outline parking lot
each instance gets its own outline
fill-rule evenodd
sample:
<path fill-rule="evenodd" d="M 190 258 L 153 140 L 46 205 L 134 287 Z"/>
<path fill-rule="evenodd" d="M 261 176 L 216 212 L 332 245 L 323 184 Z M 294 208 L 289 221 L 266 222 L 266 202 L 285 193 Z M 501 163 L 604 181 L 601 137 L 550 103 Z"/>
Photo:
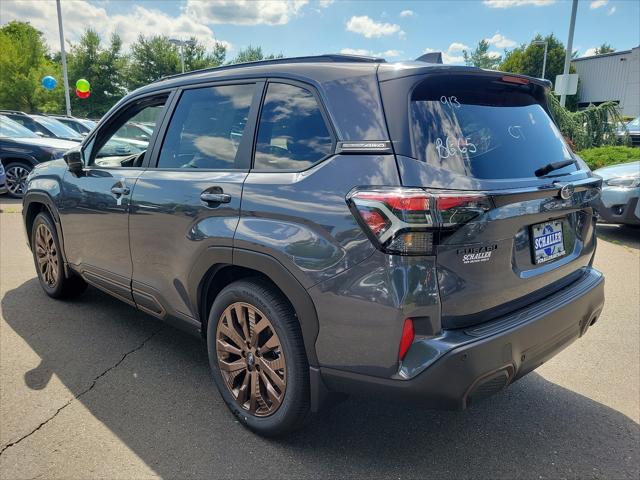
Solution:
<path fill-rule="evenodd" d="M 355 398 L 316 415 L 303 430 L 285 439 L 265 440 L 243 429 L 227 410 L 210 380 L 204 344 L 91 288 L 79 299 L 69 303 L 50 300 L 40 289 L 22 230 L 20 202 L 0 198 L 0 287 L 1 307 L 0 332 L 0 475 L 3 479 L 32 478 L 245 478 L 355 477 L 602 478 L 639 478 L 640 470 L 640 231 L 614 226 L 598 226 L 600 241 L 595 265 L 606 274 L 606 307 L 599 321 L 585 336 L 542 367 L 495 396 L 465 412 L 442 412 Z"/>

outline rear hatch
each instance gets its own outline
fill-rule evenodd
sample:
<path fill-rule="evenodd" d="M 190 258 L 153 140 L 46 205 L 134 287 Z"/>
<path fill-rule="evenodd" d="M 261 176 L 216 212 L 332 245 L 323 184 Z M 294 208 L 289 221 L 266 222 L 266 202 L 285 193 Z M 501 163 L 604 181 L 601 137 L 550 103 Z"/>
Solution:
<path fill-rule="evenodd" d="M 403 89 L 407 106 L 405 120 L 409 138 L 388 118 L 403 186 L 422 188 L 433 195 L 432 207 L 440 221 L 433 238 L 444 328 L 457 328 L 484 322 L 534 302 L 575 281 L 590 263 L 595 249 L 594 220 L 590 203 L 599 193 L 600 181 L 570 149 L 549 115 L 546 104 L 548 85 L 540 81 L 502 73 L 462 70 L 380 82 L 386 112 L 399 110 L 388 102 L 397 102 Z"/>

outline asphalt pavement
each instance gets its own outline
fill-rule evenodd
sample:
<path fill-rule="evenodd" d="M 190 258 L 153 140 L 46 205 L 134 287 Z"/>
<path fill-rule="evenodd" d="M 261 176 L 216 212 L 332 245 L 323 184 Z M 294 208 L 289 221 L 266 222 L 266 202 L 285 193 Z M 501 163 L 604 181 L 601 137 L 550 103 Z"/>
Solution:
<path fill-rule="evenodd" d="M 0 197 L 0 479 L 55 478 L 81 479 L 176 478 L 295 478 L 310 477 L 429 478 L 640 478 L 640 231 L 614 226 L 599 226 L 600 240 L 595 264 L 606 274 L 606 306 L 598 323 L 582 338 L 546 364 L 498 394 L 464 412 L 439 412 L 398 404 L 380 402 L 375 398 L 353 398 L 313 417 L 303 430 L 281 440 L 261 439 L 243 428 L 228 412 L 209 377 L 206 353 L 203 343 L 128 306 L 91 287 L 80 299 L 68 303 L 49 299 L 39 287 L 22 228 L 19 204 Z"/>

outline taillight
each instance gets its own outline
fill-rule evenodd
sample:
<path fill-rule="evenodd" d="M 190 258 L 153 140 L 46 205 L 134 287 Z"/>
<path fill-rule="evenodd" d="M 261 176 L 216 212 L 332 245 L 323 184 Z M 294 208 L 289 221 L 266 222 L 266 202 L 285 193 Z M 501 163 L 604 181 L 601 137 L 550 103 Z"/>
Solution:
<path fill-rule="evenodd" d="M 472 192 L 440 192 L 415 188 L 390 188 L 357 189 L 348 196 L 347 200 L 354 214 L 377 247 L 387 253 L 405 255 L 429 255 L 434 253 L 434 248 L 444 233 L 449 232 L 479 216 L 491 207 L 487 196 Z"/>

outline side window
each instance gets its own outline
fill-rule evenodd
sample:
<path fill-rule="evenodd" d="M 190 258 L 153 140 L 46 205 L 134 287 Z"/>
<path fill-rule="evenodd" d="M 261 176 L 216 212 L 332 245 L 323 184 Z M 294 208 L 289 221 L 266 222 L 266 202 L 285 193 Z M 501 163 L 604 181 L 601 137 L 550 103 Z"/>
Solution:
<path fill-rule="evenodd" d="M 238 150 L 247 121 L 255 89 L 255 84 L 238 84 L 190 89 L 183 92 L 169 125 L 160 153 L 158 164 L 158 168 L 186 168 L 231 169 L 236 168 L 236 158 Z"/>
<path fill-rule="evenodd" d="M 166 102 L 166 97 L 156 99 L 148 100 L 128 109 L 112 123 L 106 126 L 98 135 L 94 149 L 95 153 L 91 154 L 89 165 L 94 165 L 102 167 L 122 167 L 137 168 L 141 166 L 146 152 L 151 135 L 145 140 L 133 138 L 129 134 L 128 122 L 138 122 L 145 121 L 149 123 L 149 128 L 152 135 Z"/>
<path fill-rule="evenodd" d="M 257 142 L 254 161 L 254 168 L 264 170 L 300 170 L 308 168 L 328 155 L 332 150 L 333 141 L 316 100 L 312 93 L 300 87 L 279 83 L 269 83 L 259 122 Z"/>

